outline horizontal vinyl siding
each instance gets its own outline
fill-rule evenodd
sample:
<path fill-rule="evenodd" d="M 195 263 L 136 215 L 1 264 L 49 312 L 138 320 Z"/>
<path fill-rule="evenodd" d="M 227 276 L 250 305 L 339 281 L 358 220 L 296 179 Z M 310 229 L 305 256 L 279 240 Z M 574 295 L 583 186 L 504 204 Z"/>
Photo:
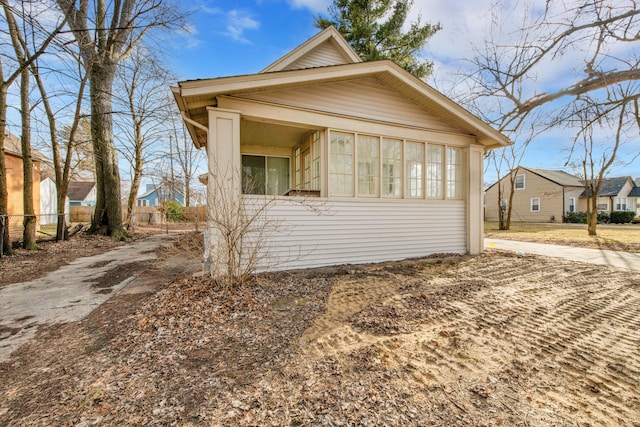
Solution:
<path fill-rule="evenodd" d="M 270 269 L 282 269 L 305 268 L 331 265 L 368 263 L 425 256 L 435 253 L 466 253 L 465 210 L 464 201 L 416 202 L 400 200 L 388 201 L 306 201 L 298 203 L 283 199 L 277 199 L 268 207 L 268 218 L 278 220 L 278 227 L 269 237 L 268 264 L 278 264 Z M 258 198 L 245 198 L 248 203 L 260 203 Z"/>
<path fill-rule="evenodd" d="M 563 206 L 563 187 L 528 171 L 520 169 L 517 175 L 525 175 L 525 189 L 515 190 L 512 205 L 511 221 L 518 222 L 550 222 L 553 215 L 555 222 L 562 222 L 563 215 L 564 211 Z M 491 221 L 498 221 L 499 217 L 497 183 L 486 192 L 485 203 L 485 219 Z M 510 187 L 509 177 L 507 176 L 502 179 L 501 184 L 505 200 L 509 201 Z M 540 198 L 540 212 L 531 212 L 531 198 Z"/>
<path fill-rule="evenodd" d="M 334 65 L 339 65 L 347 63 L 347 62 L 334 46 L 329 42 L 325 42 L 296 61 L 286 68 L 284 70 L 293 70 L 311 68 Z"/>
<path fill-rule="evenodd" d="M 457 130 L 438 118 L 428 114 L 417 105 L 409 101 L 374 78 L 369 78 L 284 90 L 270 91 L 240 95 L 243 98 L 342 115 L 437 130 L 457 132 Z"/>

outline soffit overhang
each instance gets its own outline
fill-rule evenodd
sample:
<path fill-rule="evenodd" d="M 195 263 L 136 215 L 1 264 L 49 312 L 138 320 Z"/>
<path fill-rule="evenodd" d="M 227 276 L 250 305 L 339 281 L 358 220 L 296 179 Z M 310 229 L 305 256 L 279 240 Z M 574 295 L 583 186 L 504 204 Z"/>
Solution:
<path fill-rule="evenodd" d="M 297 87 L 358 79 L 372 76 L 414 103 L 428 113 L 448 122 L 462 133 L 473 137 L 488 150 L 512 144 L 507 137 L 445 96 L 391 61 L 384 60 L 297 70 L 271 72 L 237 76 L 179 82 L 177 87 L 171 89 L 196 147 L 206 146 L 206 128 L 208 124 L 207 107 L 217 107 L 217 96 L 225 95 L 230 96 L 282 89 L 293 89 Z"/>

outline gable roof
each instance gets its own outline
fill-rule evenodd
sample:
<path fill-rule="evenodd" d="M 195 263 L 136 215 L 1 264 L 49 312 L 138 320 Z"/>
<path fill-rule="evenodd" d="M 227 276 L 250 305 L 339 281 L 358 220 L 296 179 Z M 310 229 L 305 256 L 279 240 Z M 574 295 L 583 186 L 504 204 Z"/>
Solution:
<path fill-rule="evenodd" d="M 618 195 L 626 183 L 630 181 L 634 183 L 633 179 L 629 176 L 625 176 L 619 177 L 604 178 L 601 187 L 598 197 L 613 197 Z M 579 197 L 587 197 L 589 193 L 585 190 Z"/>
<path fill-rule="evenodd" d="M 498 131 L 390 60 L 381 60 L 323 67 L 209 79 L 179 82 L 179 86 L 171 89 L 194 142 L 199 147 L 206 145 L 207 119 L 205 107 L 217 105 L 216 97 L 223 95 L 232 95 L 285 88 L 290 88 L 369 77 L 375 77 L 390 88 L 416 104 L 428 113 L 448 122 L 459 129 L 462 133 L 475 136 L 479 143 L 489 148 L 495 148 L 511 144 L 509 139 Z"/>
<path fill-rule="evenodd" d="M 17 156 L 22 158 L 22 147 L 20 138 L 6 131 L 4 139 L 4 149 L 5 153 L 9 153 Z M 34 161 L 45 161 L 50 160 L 43 153 L 31 147 L 32 159 Z"/>
<path fill-rule="evenodd" d="M 566 172 L 561 170 L 550 170 L 546 169 L 534 168 L 522 167 L 522 168 L 530 171 L 542 177 L 559 185 L 564 186 L 573 186 L 582 187 L 584 184 L 581 178 L 577 177 Z"/>
<path fill-rule="evenodd" d="M 631 197 L 640 197 L 640 186 L 635 186 L 631 191 L 628 196 Z"/>
<path fill-rule="evenodd" d="M 522 166 L 518 166 L 515 170 L 516 172 L 522 169 L 531 172 L 547 180 L 564 187 L 582 187 L 584 184 L 580 178 L 561 170 L 553 170 L 537 168 L 533 168 Z M 496 181 L 485 189 L 485 192 L 496 185 L 498 181 Z M 510 173 L 503 176 L 500 180 L 507 178 L 513 172 L 513 169 Z"/>
<path fill-rule="evenodd" d="M 88 195 L 92 190 L 95 186 L 95 181 L 70 181 L 68 185 L 68 190 L 67 195 L 70 201 L 81 201 L 85 200 Z"/>
<path fill-rule="evenodd" d="M 330 26 L 274 62 L 270 65 L 263 69 L 260 73 L 264 73 L 307 68 L 314 65 L 340 65 L 344 64 L 362 62 L 362 60 L 359 56 L 334 26 Z"/>

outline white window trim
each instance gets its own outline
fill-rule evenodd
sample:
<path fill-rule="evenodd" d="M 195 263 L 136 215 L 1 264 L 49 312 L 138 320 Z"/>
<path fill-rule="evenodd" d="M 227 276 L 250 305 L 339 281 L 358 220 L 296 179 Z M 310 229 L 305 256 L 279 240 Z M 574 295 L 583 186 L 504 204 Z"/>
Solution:
<path fill-rule="evenodd" d="M 459 146 L 455 144 L 448 144 L 426 140 L 409 139 L 390 135 L 360 132 L 336 128 L 327 128 L 325 150 L 326 164 L 321 167 L 325 177 L 321 178 L 326 185 L 328 197 L 360 199 L 397 199 L 431 201 L 438 200 L 465 200 L 466 194 L 465 178 L 468 172 L 468 161 L 464 146 Z M 331 177 L 330 166 L 332 152 L 331 143 L 332 133 L 340 133 L 353 135 L 353 170 L 351 175 L 353 194 L 332 193 L 331 188 Z M 358 138 L 360 134 L 378 138 L 379 163 L 378 178 L 378 191 L 376 195 L 358 195 L 358 172 L 357 168 L 358 150 Z M 382 141 L 385 139 L 395 140 L 401 142 L 401 172 L 400 183 L 401 187 L 399 196 L 384 195 L 382 188 Z M 442 179 L 442 197 L 427 197 L 426 182 L 427 150 L 429 145 L 436 145 L 443 148 Z M 408 143 L 417 143 L 422 145 L 422 174 L 421 178 L 422 190 L 422 196 L 412 196 L 408 195 L 406 167 L 406 148 Z M 448 148 L 460 149 L 461 159 L 461 182 L 460 197 L 447 197 L 447 186 L 448 182 L 447 169 Z"/>
<path fill-rule="evenodd" d="M 525 174 L 517 174 L 515 179 L 514 182 L 514 190 L 518 191 L 520 190 L 524 190 L 526 187 L 526 178 Z M 517 183 L 518 177 L 522 177 L 522 187 L 520 188 L 518 188 Z"/>
<path fill-rule="evenodd" d="M 569 201 L 568 211 L 572 213 L 575 212 L 576 212 L 576 199 L 575 197 L 571 197 L 570 196 Z M 573 211 L 572 209 L 573 207 Z"/>
<path fill-rule="evenodd" d="M 535 197 L 530 199 L 530 211 L 536 213 L 540 212 L 541 210 L 541 198 L 539 197 Z M 538 201 L 537 205 L 538 209 L 536 210 L 534 210 L 534 200 L 536 200 Z"/>

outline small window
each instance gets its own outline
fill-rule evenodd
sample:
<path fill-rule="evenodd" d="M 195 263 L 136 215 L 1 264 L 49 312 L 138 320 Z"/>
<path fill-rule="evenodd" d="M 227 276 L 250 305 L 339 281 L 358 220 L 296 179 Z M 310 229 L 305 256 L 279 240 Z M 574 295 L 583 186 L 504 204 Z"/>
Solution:
<path fill-rule="evenodd" d="M 405 165 L 406 171 L 405 175 L 406 183 L 406 197 L 423 197 L 423 175 L 424 153 L 424 144 L 420 143 L 408 142 L 405 145 Z"/>
<path fill-rule="evenodd" d="M 329 186 L 331 195 L 350 196 L 354 196 L 354 184 L 353 180 L 354 164 L 354 135 L 349 133 L 331 132 L 330 141 L 330 157 Z"/>
<path fill-rule="evenodd" d="M 429 144 L 427 147 L 427 158 L 426 181 L 426 187 L 427 197 L 434 198 L 442 198 L 443 190 L 443 165 L 444 147 L 442 146 Z"/>
<path fill-rule="evenodd" d="M 515 182 L 515 190 L 518 190 L 525 189 L 525 175 L 521 174 L 520 175 L 516 175 Z"/>
<path fill-rule="evenodd" d="M 606 203 L 598 203 L 597 206 L 597 210 L 600 211 L 608 211 L 608 203 L 604 202 Z"/>
<path fill-rule="evenodd" d="M 462 198 L 462 149 L 449 147 L 447 150 L 447 198 Z"/>
<path fill-rule="evenodd" d="M 402 154 L 402 140 L 383 139 L 382 144 L 382 192 L 383 196 L 398 197 L 401 195 Z"/>
<path fill-rule="evenodd" d="M 575 204 L 575 197 L 570 197 L 569 200 L 569 212 L 573 213 L 574 212 L 576 211 Z"/>
<path fill-rule="evenodd" d="M 531 198 L 531 212 L 540 212 L 540 198 Z"/>
<path fill-rule="evenodd" d="M 614 210 L 621 211 L 626 211 L 627 209 L 627 199 L 625 198 L 616 198 L 616 209 Z"/>

